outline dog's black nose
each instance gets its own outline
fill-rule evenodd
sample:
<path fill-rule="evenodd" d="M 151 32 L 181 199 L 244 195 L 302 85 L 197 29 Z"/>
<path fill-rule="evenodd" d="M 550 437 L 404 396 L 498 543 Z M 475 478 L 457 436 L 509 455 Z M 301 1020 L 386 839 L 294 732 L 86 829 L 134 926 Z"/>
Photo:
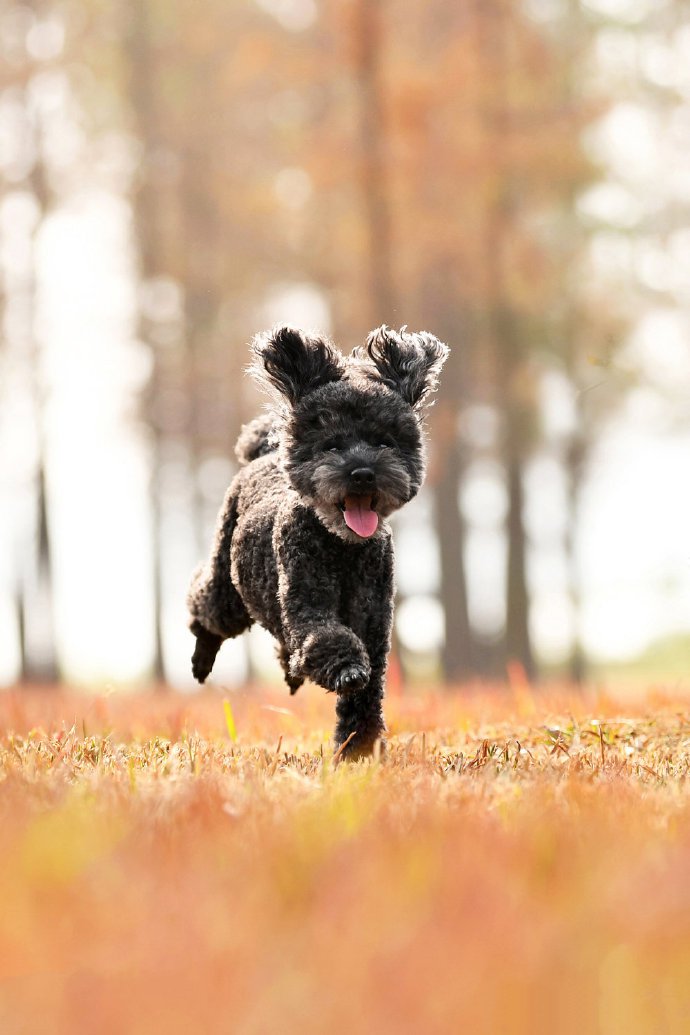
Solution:
<path fill-rule="evenodd" d="M 350 476 L 353 484 L 354 485 L 361 488 L 369 488 L 373 486 L 375 481 L 375 475 L 373 470 L 368 467 L 361 467 L 352 471 Z"/>

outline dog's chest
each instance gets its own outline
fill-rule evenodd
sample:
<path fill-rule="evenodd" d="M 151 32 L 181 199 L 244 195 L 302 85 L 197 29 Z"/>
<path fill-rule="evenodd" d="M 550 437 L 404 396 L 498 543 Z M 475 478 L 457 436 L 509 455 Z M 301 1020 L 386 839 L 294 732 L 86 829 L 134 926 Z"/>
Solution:
<path fill-rule="evenodd" d="M 385 596 L 385 588 L 380 585 L 375 573 L 378 569 L 375 556 L 378 552 L 374 543 L 367 547 L 353 550 L 341 565 L 339 581 L 339 608 L 341 620 L 356 632 L 362 634 L 366 628 L 372 614 L 380 605 L 381 596 Z"/>

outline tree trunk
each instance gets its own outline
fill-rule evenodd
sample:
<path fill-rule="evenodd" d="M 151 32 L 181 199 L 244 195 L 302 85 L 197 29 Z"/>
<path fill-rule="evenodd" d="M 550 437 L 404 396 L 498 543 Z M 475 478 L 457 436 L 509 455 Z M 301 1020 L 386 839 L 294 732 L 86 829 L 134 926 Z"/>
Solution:
<path fill-rule="evenodd" d="M 537 673 L 529 626 L 530 599 L 527 576 L 527 539 L 524 522 L 524 472 L 530 441 L 533 404 L 522 381 L 521 367 L 524 362 L 523 349 L 515 316 L 503 302 L 492 311 L 492 333 L 495 348 L 497 397 L 504 423 L 500 451 L 505 474 L 508 503 L 505 525 L 507 552 L 505 599 L 506 611 L 504 646 L 506 663 L 519 662 L 528 679 L 536 679 Z"/>
<path fill-rule="evenodd" d="M 518 452 L 510 444 L 511 430 L 510 425 L 506 430 L 509 441 L 506 460 L 506 471 L 508 494 L 508 512 L 506 522 L 507 552 L 506 613 L 505 648 L 508 663 L 517 661 L 521 664 L 528 679 L 537 677 L 529 629 L 529 597 L 526 573 L 526 537 L 523 518 L 524 500 L 523 475 L 523 464 Z"/>
<path fill-rule="evenodd" d="M 391 246 L 391 222 L 389 192 L 386 175 L 386 146 L 387 136 L 384 115 L 383 90 L 381 80 L 382 0 L 357 0 L 356 45 L 356 73 L 360 99 L 359 118 L 361 187 L 368 241 L 368 277 L 372 327 L 384 322 L 393 323 L 396 309 L 392 279 Z"/>
<path fill-rule="evenodd" d="M 581 619 L 582 603 L 581 582 L 578 553 L 578 537 L 580 510 L 580 498 L 587 447 L 583 437 L 577 430 L 573 435 L 566 452 L 565 462 L 568 508 L 567 525 L 564 543 L 568 573 L 569 594 L 571 603 L 573 627 L 571 649 L 568 665 L 570 679 L 576 686 L 581 686 L 586 679 L 588 666 L 581 634 Z"/>
<path fill-rule="evenodd" d="M 18 619 L 20 658 L 20 680 L 26 683 L 56 683 L 59 677 L 54 630 L 53 566 L 47 513 L 45 436 L 43 424 L 44 406 L 44 389 L 41 379 L 41 357 L 35 331 L 37 292 L 35 265 L 35 247 L 36 237 L 47 209 L 49 197 L 43 154 L 41 115 L 35 110 L 30 94 L 30 71 L 25 89 L 24 113 L 27 133 L 33 140 L 35 159 L 26 184 L 36 203 L 40 214 L 31 232 L 30 256 L 21 288 L 20 306 L 22 322 L 21 334 L 28 374 L 28 389 L 36 426 L 36 449 L 34 479 L 34 549 L 31 561 L 32 570 L 20 576 Z"/>
<path fill-rule="evenodd" d="M 56 655 L 55 642 L 52 579 L 52 561 L 47 519 L 47 510 L 43 461 L 40 456 L 36 476 L 36 523 L 34 569 L 30 574 L 25 571 L 20 577 L 15 600 L 18 633 L 20 666 L 19 679 L 22 684 L 54 684 L 60 679 Z"/>
<path fill-rule="evenodd" d="M 145 280 L 159 273 L 158 204 L 156 186 L 153 181 L 152 160 L 158 147 L 155 95 L 148 0 L 128 0 L 125 52 L 127 63 L 128 87 L 132 111 L 143 150 L 141 181 L 134 193 L 136 248 L 138 255 L 140 277 Z M 150 492 L 153 610 L 153 644 L 152 675 L 158 687 L 165 683 L 165 672 L 162 630 L 162 573 L 164 562 L 161 528 L 161 487 L 159 474 L 162 460 L 163 435 L 158 424 L 159 416 L 156 412 L 149 422 L 151 461 Z M 139 336 L 153 351 L 154 367 L 151 394 L 156 394 L 158 358 L 144 316 L 139 314 Z"/>
<path fill-rule="evenodd" d="M 443 679 L 447 684 L 458 683 L 476 671 L 476 660 L 468 613 L 467 584 L 464 555 L 465 532 L 464 521 L 459 507 L 458 496 L 463 470 L 463 464 L 460 444 L 456 433 L 446 444 L 445 453 L 442 463 L 442 469 L 434 487 L 436 520 L 441 562 L 440 595 L 445 621 L 445 638 L 442 654 Z"/>
<path fill-rule="evenodd" d="M 163 624 L 162 620 L 163 604 L 163 585 L 162 578 L 163 548 L 161 540 L 161 500 L 160 469 L 161 441 L 158 433 L 154 432 L 153 456 L 154 461 L 150 484 L 151 488 L 151 527 L 153 614 L 153 652 L 152 675 L 156 689 L 162 689 L 166 683 L 164 659 Z"/>
<path fill-rule="evenodd" d="M 465 474 L 466 456 L 459 432 L 459 417 L 467 396 L 476 328 L 467 303 L 460 300 L 456 286 L 445 268 L 430 270 L 423 287 L 423 309 L 425 317 L 427 304 L 440 336 L 451 344 L 451 350 L 444 372 L 436 405 L 432 411 L 434 449 L 432 471 L 436 524 L 440 556 L 440 598 L 444 613 L 445 636 L 441 659 L 445 684 L 458 683 L 469 676 L 478 674 L 480 656 L 469 621 L 467 577 L 465 562 L 466 526 L 459 503 L 459 492 Z"/>
<path fill-rule="evenodd" d="M 519 201 L 509 165 L 505 157 L 512 129 L 511 83 L 506 18 L 508 10 L 502 0 L 476 0 L 475 12 L 479 46 L 486 58 L 487 67 L 492 67 L 495 80 L 494 96 L 483 113 L 487 136 L 487 152 L 496 153 L 496 171 L 495 198 L 488 213 L 485 238 L 485 262 L 487 278 L 487 327 L 495 365 L 496 399 L 504 419 L 501 455 L 507 483 L 508 509 L 506 520 L 507 557 L 506 578 L 506 624 L 504 641 L 505 661 L 521 663 L 528 678 L 536 678 L 536 670 L 529 629 L 529 596 L 526 571 L 527 548 L 523 517 L 524 503 L 523 473 L 528 450 L 531 401 L 525 397 L 520 377 L 526 350 L 510 294 L 505 255 Z"/>

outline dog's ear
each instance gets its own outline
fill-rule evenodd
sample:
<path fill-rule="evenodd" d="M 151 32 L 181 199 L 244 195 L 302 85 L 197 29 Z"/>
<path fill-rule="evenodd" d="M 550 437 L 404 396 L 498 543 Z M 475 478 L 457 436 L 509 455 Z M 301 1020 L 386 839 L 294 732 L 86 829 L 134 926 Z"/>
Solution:
<path fill-rule="evenodd" d="M 270 390 L 276 390 L 294 406 L 306 395 L 317 388 L 342 378 L 344 371 L 344 359 L 335 347 L 325 338 L 310 335 L 288 326 L 282 326 L 256 336 L 250 345 L 255 358 L 250 371 L 262 386 Z"/>
<path fill-rule="evenodd" d="M 436 390 L 441 369 L 449 353 L 448 347 L 428 332 L 409 333 L 404 326 L 398 333 L 383 324 L 368 335 L 365 354 L 360 353 L 360 358 L 368 358 L 374 366 L 377 378 L 393 390 L 400 394 L 409 405 L 416 408 L 423 406 L 428 397 Z"/>

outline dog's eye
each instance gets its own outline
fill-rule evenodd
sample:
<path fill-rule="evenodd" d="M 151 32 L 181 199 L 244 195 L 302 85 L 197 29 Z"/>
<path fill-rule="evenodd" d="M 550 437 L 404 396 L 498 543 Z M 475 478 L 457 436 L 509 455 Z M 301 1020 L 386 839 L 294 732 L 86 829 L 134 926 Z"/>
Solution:
<path fill-rule="evenodd" d="M 333 452 L 339 452 L 342 448 L 342 443 L 337 440 L 332 440 L 324 443 L 324 451 Z"/>

